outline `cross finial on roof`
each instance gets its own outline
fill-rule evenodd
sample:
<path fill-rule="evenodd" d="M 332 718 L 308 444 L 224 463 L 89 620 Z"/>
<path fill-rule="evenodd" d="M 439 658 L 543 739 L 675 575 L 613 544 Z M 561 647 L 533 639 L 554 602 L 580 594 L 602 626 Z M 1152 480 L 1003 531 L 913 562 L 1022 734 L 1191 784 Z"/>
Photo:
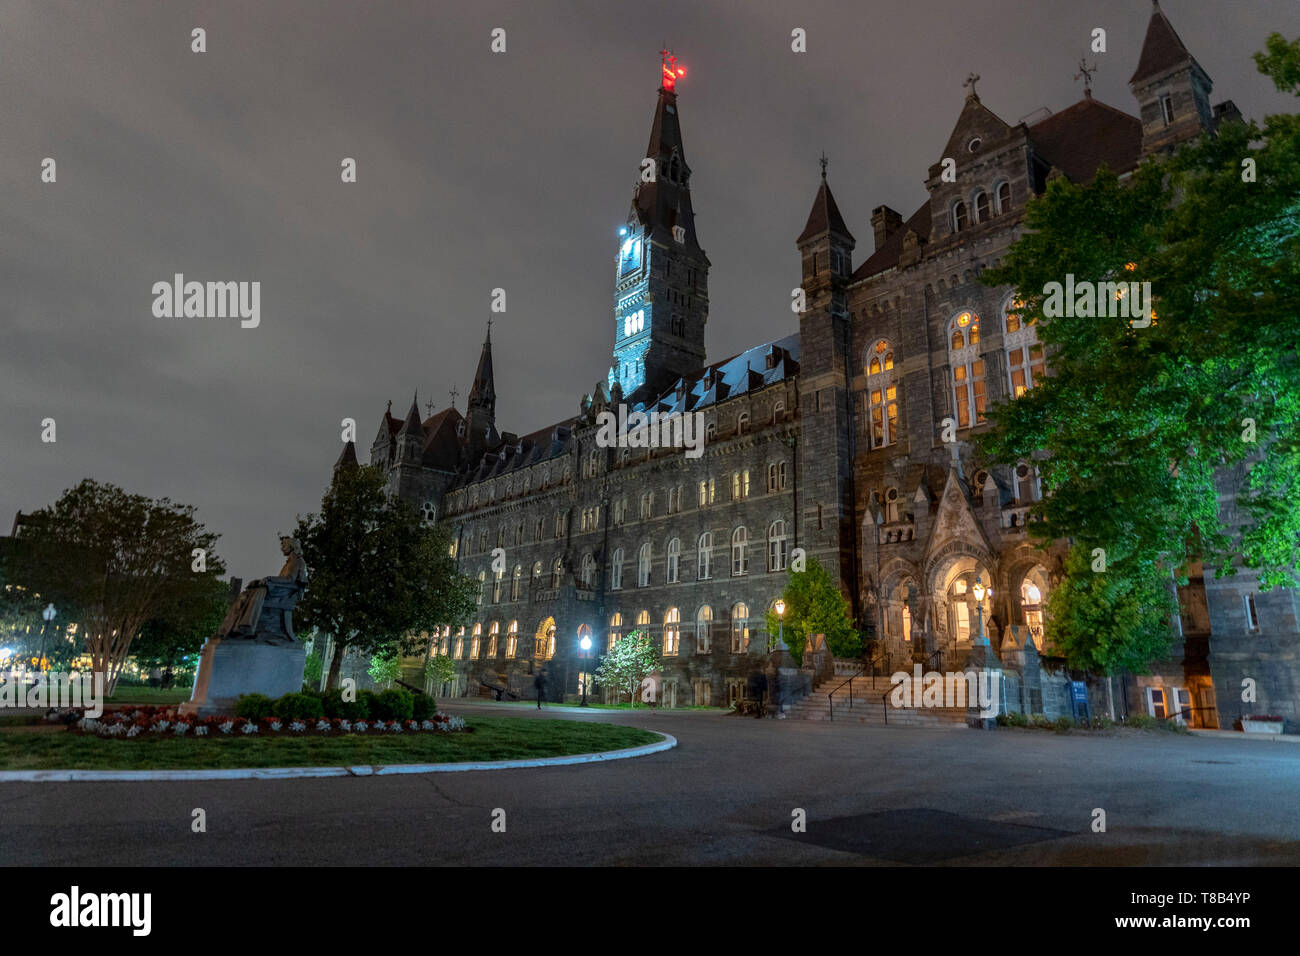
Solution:
<path fill-rule="evenodd" d="M 970 96 L 977 98 L 976 88 L 976 84 L 980 79 L 979 74 L 972 72 L 967 77 L 962 86 L 970 88 Z"/>
<path fill-rule="evenodd" d="M 1075 82 L 1082 78 L 1084 82 L 1084 88 L 1085 96 L 1091 98 L 1091 75 L 1097 71 L 1097 66 L 1095 62 L 1090 68 L 1086 62 L 1086 58 L 1081 58 L 1079 65 L 1079 72 L 1075 74 L 1074 78 Z"/>
<path fill-rule="evenodd" d="M 454 385 L 449 389 L 449 393 L 451 401 L 451 405 L 452 409 L 455 409 L 456 399 L 459 393 Z"/>
<path fill-rule="evenodd" d="M 823 151 L 820 158 L 821 174 L 823 180 L 825 180 L 827 175 L 828 158 Z"/>
<path fill-rule="evenodd" d="M 432 418 L 434 404 L 431 399 L 426 402 L 426 406 L 427 414 Z"/>

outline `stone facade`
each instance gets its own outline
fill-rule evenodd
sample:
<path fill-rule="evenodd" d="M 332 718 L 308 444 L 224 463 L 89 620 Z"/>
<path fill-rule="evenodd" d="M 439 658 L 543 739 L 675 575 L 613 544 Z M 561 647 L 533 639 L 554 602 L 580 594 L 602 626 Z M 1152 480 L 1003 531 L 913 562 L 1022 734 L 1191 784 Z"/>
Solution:
<path fill-rule="evenodd" d="M 984 629 L 1007 675 L 1008 707 L 1033 712 L 1070 713 L 1068 676 L 1042 643 L 1043 603 L 1061 574 L 1063 546 L 1035 547 L 1025 525 L 1040 494 L 1034 462 L 980 470 L 971 444 L 989 407 L 1032 387 L 1049 372 L 1033 326 L 1019 320 L 1010 290 L 984 287 L 978 275 L 999 261 L 1020 234 L 1025 202 L 1058 176 L 1085 182 L 1104 164 L 1120 174 L 1238 114 L 1230 102 L 1210 108 L 1210 80 L 1156 7 L 1132 83 L 1138 117 L 1086 97 L 1037 122 L 1008 124 L 980 101 L 973 79 L 947 143 L 927 173 L 928 200 L 908 218 L 882 204 L 870 215 L 874 250 L 854 267 L 856 243 L 832 196 L 825 169 L 797 248 L 804 301 L 797 334 L 704 366 L 709 262 L 696 235 L 676 92 L 661 87 L 648 150 L 657 178 L 637 188 L 615 259 L 613 364 L 571 419 L 522 437 L 497 430 L 490 335 L 485 343 L 464 417 L 450 408 L 422 422 L 415 404 L 404 421 L 386 412 L 370 457 L 389 466 L 392 489 L 450 527 L 461 570 L 484 581 L 478 615 L 462 629 L 446 628 L 430 646 L 458 660 L 459 692 L 475 694 L 484 680 L 530 696 L 535 668 L 549 667 L 552 695 L 575 694 L 586 669 L 578 639 L 589 634 L 596 654 L 634 626 L 648 627 L 665 652 L 666 700 L 679 704 L 724 703 L 737 696 L 767 646 L 763 615 L 784 587 L 787 555 L 797 546 L 833 570 L 885 666 L 960 669 Z M 1175 654 L 1146 677 L 1093 685 L 1093 713 L 1187 709 L 1188 722 L 1211 727 L 1237 716 L 1242 678 L 1254 677 L 1259 698 L 1245 712 L 1284 712 L 1294 721 L 1297 696 L 1297 603 L 1292 593 L 1258 594 L 1249 575 L 1223 580 L 1197 575 L 1178 595 L 1183 611 Z M 633 410 L 703 414 L 709 430 L 703 457 L 690 459 L 679 450 L 598 447 L 597 416 L 622 404 Z M 976 584 L 993 589 L 982 607 L 975 606 Z"/>

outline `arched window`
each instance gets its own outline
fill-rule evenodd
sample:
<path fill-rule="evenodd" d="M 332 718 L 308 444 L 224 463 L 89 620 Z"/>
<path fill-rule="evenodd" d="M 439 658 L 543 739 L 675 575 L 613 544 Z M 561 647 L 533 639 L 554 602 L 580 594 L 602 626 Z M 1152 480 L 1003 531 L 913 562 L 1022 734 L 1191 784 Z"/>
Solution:
<path fill-rule="evenodd" d="M 886 489 L 884 497 L 885 507 L 885 519 L 886 523 L 894 523 L 900 521 L 899 510 L 899 493 L 897 488 L 890 488 Z"/>
<path fill-rule="evenodd" d="M 586 553 L 582 560 L 582 584 L 585 589 L 591 589 L 595 587 L 596 569 L 596 563 L 595 559 L 591 553 Z"/>
<path fill-rule="evenodd" d="M 680 616 L 678 608 L 670 606 L 665 616 L 663 638 L 663 655 L 676 655 L 679 649 L 680 635 Z"/>
<path fill-rule="evenodd" d="M 998 214 L 1005 214 L 1010 211 L 1011 203 L 1011 187 L 1009 182 L 1003 181 L 996 186 L 995 191 L 996 207 Z"/>
<path fill-rule="evenodd" d="M 557 557 L 552 564 L 552 589 L 560 589 L 563 583 L 563 562 L 561 558 Z"/>
<path fill-rule="evenodd" d="M 788 542 L 785 523 L 783 519 L 777 519 L 770 526 L 768 532 L 768 572 L 779 572 L 786 570 L 788 551 Z"/>
<path fill-rule="evenodd" d="M 534 563 L 532 570 L 532 587 L 534 591 L 540 587 L 543 571 L 543 563 L 539 560 Z"/>
<path fill-rule="evenodd" d="M 1005 343 L 1011 398 L 1016 398 L 1042 381 L 1046 377 L 1045 358 L 1042 345 L 1038 341 L 1036 327 L 1032 321 L 1023 321 L 1018 311 L 1020 304 L 1013 296 L 1007 302 L 1003 310 L 1005 317 Z"/>
<path fill-rule="evenodd" d="M 738 603 L 733 606 L 731 613 L 731 653 L 744 653 L 748 651 L 749 633 L 749 611 L 747 605 L 743 603 Z"/>
<path fill-rule="evenodd" d="M 778 400 L 773 404 L 773 425 L 778 424 L 782 419 L 784 415 L 785 409 L 784 401 Z"/>
<path fill-rule="evenodd" d="M 670 584 L 677 583 L 679 579 L 679 566 L 681 547 L 679 538 L 673 538 L 668 542 L 667 551 L 666 581 Z"/>
<path fill-rule="evenodd" d="M 480 606 L 484 601 L 486 594 L 486 571 L 480 571 L 478 576 L 479 588 L 477 602 Z"/>
<path fill-rule="evenodd" d="M 698 610 L 696 620 L 696 652 L 702 654 L 711 652 L 711 631 L 713 619 L 713 611 L 709 605 L 703 605 Z"/>
<path fill-rule="evenodd" d="M 422 519 L 425 524 L 433 524 L 436 518 L 436 508 L 432 501 L 424 501 L 421 507 L 421 511 Z"/>
<path fill-rule="evenodd" d="M 512 659 L 516 657 L 518 646 L 518 620 L 511 620 L 507 630 L 506 655 L 507 659 Z"/>
<path fill-rule="evenodd" d="M 587 477 L 594 477 L 598 474 L 599 468 L 599 451 L 594 450 L 589 453 L 588 460 Z"/>
<path fill-rule="evenodd" d="M 650 616 L 648 610 L 640 610 L 637 615 L 635 624 L 637 628 L 644 628 L 649 626 L 650 622 Z"/>
<path fill-rule="evenodd" d="M 482 627 L 482 623 L 475 623 L 472 631 L 471 644 L 469 656 L 469 660 L 476 660 L 480 657 Z"/>
<path fill-rule="evenodd" d="M 980 340 L 979 316 L 969 310 L 958 313 L 950 323 L 949 340 L 950 344 L 949 359 L 952 368 L 955 415 L 958 427 L 965 428 L 984 421 L 985 400 L 984 364 L 977 347 Z"/>
<path fill-rule="evenodd" d="M 979 189 L 975 195 L 973 201 L 976 222 L 983 222 L 991 219 L 991 206 L 989 193 Z"/>
<path fill-rule="evenodd" d="M 622 586 L 622 568 L 624 560 L 624 553 L 622 548 L 617 548 L 612 553 L 610 565 L 610 586 L 611 590 L 619 590 Z"/>
<path fill-rule="evenodd" d="M 741 412 L 738 416 L 736 429 L 737 435 L 743 435 L 748 428 L 750 417 L 748 412 Z"/>
<path fill-rule="evenodd" d="M 489 659 L 495 659 L 498 654 L 498 643 L 500 627 L 500 623 L 495 621 L 490 624 L 488 648 L 486 657 Z"/>
<path fill-rule="evenodd" d="M 886 340 L 880 340 L 874 346 L 867 365 L 867 396 L 872 448 L 884 447 L 897 442 L 898 396 L 894 370 L 894 358 L 892 350 Z"/>
<path fill-rule="evenodd" d="M 494 571 L 493 590 L 493 603 L 500 603 L 503 591 L 504 572 L 504 568 Z"/>
<path fill-rule="evenodd" d="M 698 539 L 698 553 L 697 580 L 705 580 L 711 578 L 711 562 L 713 543 L 711 532 L 703 532 Z"/>
<path fill-rule="evenodd" d="M 954 204 L 952 211 L 952 215 L 953 227 L 955 232 L 960 232 L 967 228 L 968 222 L 968 217 L 966 203 L 959 201 Z"/>
<path fill-rule="evenodd" d="M 510 598 L 512 602 L 519 601 L 521 597 L 522 583 L 522 566 L 518 564 L 514 567 L 512 574 Z"/>
<path fill-rule="evenodd" d="M 612 650 L 620 637 L 623 621 L 621 613 L 615 612 L 610 616 L 608 636 L 607 650 Z"/>
<path fill-rule="evenodd" d="M 732 560 L 732 576 L 739 576 L 747 574 L 748 558 L 747 552 L 748 544 L 748 531 L 743 525 L 735 529 L 732 536 L 731 556 Z"/>
<path fill-rule="evenodd" d="M 639 552 L 638 559 L 638 587 L 649 587 L 652 559 L 652 547 L 650 543 L 646 541 L 642 546 Z"/>

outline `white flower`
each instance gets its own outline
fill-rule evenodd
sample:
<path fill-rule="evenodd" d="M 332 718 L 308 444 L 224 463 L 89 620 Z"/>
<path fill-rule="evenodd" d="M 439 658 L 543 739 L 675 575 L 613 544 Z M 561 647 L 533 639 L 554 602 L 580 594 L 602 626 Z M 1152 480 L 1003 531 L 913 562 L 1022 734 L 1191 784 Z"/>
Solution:
<path fill-rule="evenodd" d="M 316 729 L 320 731 L 327 732 L 330 730 L 330 724 L 328 720 L 322 718 L 317 722 Z"/>
<path fill-rule="evenodd" d="M 182 736 L 190 729 L 190 724 L 185 722 L 178 722 L 175 726 L 174 731 L 175 735 Z"/>
<path fill-rule="evenodd" d="M 201 725 L 195 728 L 195 732 L 196 736 L 202 736 L 207 735 L 208 731 L 207 726 Z"/>
<path fill-rule="evenodd" d="M 348 720 L 343 719 L 340 724 L 341 729 L 346 732 L 352 730 L 352 724 Z"/>
<path fill-rule="evenodd" d="M 252 734 L 258 732 L 258 728 L 255 723 L 249 722 L 244 725 L 243 730 L 243 734 Z"/>
<path fill-rule="evenodd" d="M 127 730 L 126 735 L 128 737 L 133 737 L 137 736 L 142 732 L 142 728 L 137 725 L 133 725 Z"/>
<path fill-rule="evenodd" d="M 425 719 L 421 724 L 421 729 L 427 731 L 432 730 L 436 730 L 438 726 L 435 722 L 429 719 Z"/>
<path fill-rule="evenodd" d="M 156 732 L 165 732 L 171 725 L 171 721 L 164 719 L 159 721 L 151 728 Z"/>
<path fill-rule="evenodd" d="M 353 726 L 356 733 L 364 733 L 367 729 L 367 723 L 363 720 L 357 720 Z"/>
<path fill-rule="evenodd" d="M 93 733 L 97 732 L 102 723 L 94 718 L 83 718 L 78 723 L 79 729 L 86 733 Z"/>
<path fill-rule="evenodd" d="M 300 732 L 306 729 L 306 724 L 299 720 L 295 720 L 290 724 L 290 729 L 295 732 Z"/>
<path fill-rule="evenodd" d="M 272 730 L 276 732 L 280 731 L 282 727 L 282 722 L 275 720 L 270 725 Z"/>
<path fill-rule="evenodd" d="M 233 721 L 227 720 L 219 725 L 219 728 L 223 733 L 228 734 L 234 725 Z"/>

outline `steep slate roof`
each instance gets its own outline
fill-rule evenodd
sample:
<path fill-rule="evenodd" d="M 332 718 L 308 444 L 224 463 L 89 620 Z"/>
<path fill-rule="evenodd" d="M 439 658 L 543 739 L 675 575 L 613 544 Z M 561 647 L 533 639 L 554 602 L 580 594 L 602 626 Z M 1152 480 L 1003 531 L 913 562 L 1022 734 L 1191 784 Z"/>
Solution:
<path fill-rule="evenodd" d="M 824 175 L 816 195 L 805 226 L 795 243 L 798 244 L 822 234 L 829 230 L 851 239 L 853 238 L 836 204 Z"/>
<path fill-rule="evenodd" d="M 862 263 L 851 277 L 853 281 L 861 280 L 885 271 L 897 265 L 902 251 L 905 237 L 909 231 L 915 232 L 922 241 L 928 241 L 931 229 L 931 210 L 928 200 L 900 227 L 887 239 L 885 243 Z"/>
<path fill-rule="evenodd" d="M 443 470 L 452 471 L 456 469 L 459 458 L 459 440 L 456 426 L 464 419 L 455 408 L 447 408 L 432 416 L 423 423 L 425 442 L 422 454 L 422 464 Z"/>
<path fill-rule="evenodd" d="M 695 411 L 732 397 L 796 376 L 799 368 L 800 340 L 797 333 L 776 341 L 759 345 L 724 360 L 696 370 L 681 378 L 671 387 L 650 400 L 629 405 L 632 410 L 663 413 Z M 772 368 L 767 368 L 769 355 L 774 355 L 775 361 Z"/>
<path fill-rule="evenodd" d="M 1156 2 L 1147 30 L 1137 67 L 1130 80 L 1130 84 L 1155 76 L 1189 61 L 1193 58 Z"/>
<path fill-rule="evenodd" d="M 1059 169 L 1073 182 L 1086 182 L 1093 178 L 1101 164 L 1105 163 L 1113 172 L 1122 173 L 1136 168 L 1141 154 L 1142 126 L 1140 120 L 1089 96 L 1068 108 L 1029 127 L 1030 138 L 1037 154 Z"/>

